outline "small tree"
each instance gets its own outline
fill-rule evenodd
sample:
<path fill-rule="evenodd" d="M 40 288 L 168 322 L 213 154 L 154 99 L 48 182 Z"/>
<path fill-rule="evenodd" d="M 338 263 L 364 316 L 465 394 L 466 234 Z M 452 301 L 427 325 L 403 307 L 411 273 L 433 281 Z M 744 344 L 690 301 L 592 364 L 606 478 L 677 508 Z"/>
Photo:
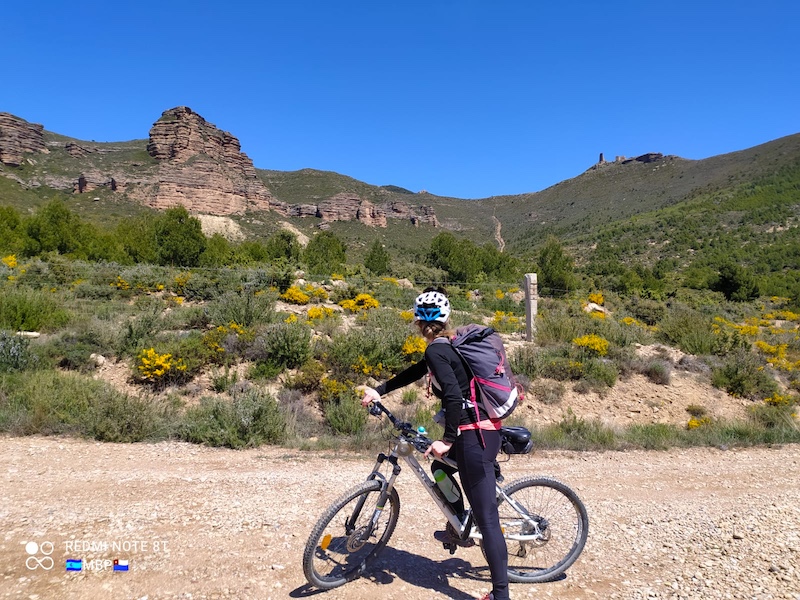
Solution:
<path fill-rule="evenodd" d="M 720 268 L 718 277 L 712 286 L 712 289 L 723 293 L 727 300 L 742 302 L 750 301 L 758 298 L 760 292 L 758 284 L 754 276 L 747 270 L 733 263 L 725 263 Z"/>
<path fill-rule="evenodd" d="M 208 243 L 202 231 L 201 223 L 197 218 L 191 217 L 185 207 L 177 206 L 166 210 L 164 215 L 159 218 L 155 227 L 155 239 L 158 250 L 158 262 L 163 265 L 171 265 L 189 267 L 199 266 L 200 258 Z"/>
<path fill-rule="evenodd" d="M 559 240 L 555 237 L 551 236 L 540 251 L 538 259 L 538 272 L 541 277 L 542 285 L 551 289 L 552 295 L 562 295 L 574 287 L 574 266 L 573 259 L 566 254 Z"/>
<path fill-rule="evenodd" d="M 281 230 L 275 234 L 266 242 L 265 247 L 266 252 L 269 257 L 274 260 L 283 258 L 290 262 L 298 262 L 302 252 L 302 248 L 299 243 L 295 234 L 289 231 Z"/>
<path fill-rule="evenodd" d="M 330 274 L 342 268 L 346 259 L 346 248 L 344 243 L 332 233 L 327 231 L 324 231 L 319 233 L 309 241 L 304 253 L 304 259 L 309 269 L 312 273 L 323 274 Z"/>
<path fill-rule="evenodd" d="M 384 247 L 379 240 L 375 240 L 372 245 L 364 261 L 365 267 L 375 275 L 383 275 L 389 273 L 390 254 Z"/>

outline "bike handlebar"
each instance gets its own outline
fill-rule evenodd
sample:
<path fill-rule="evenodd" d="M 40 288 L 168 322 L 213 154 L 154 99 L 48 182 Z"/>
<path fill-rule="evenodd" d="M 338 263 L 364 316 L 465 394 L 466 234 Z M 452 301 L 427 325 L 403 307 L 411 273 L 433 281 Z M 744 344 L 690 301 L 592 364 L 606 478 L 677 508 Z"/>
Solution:
<path fill-rule="evenodd" d="M 379 418 L 383 412 L 388 417 L 395 429 L 399 431 L 401 436 L 414 446 L 420 452 L 424 453 L 434 441 L 415 429 L 411 423 L 402 421 L 393 415 L 380 401 L 376 400 L 368 408 L 370 414 Z"/>

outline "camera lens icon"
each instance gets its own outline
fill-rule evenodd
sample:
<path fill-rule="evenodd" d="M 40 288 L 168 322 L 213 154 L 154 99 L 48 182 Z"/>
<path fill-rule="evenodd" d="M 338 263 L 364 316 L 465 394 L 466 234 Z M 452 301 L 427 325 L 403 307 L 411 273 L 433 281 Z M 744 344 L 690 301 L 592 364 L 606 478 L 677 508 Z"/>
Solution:
<path fill-rule="evenodd" d="M 47 541 L 40 544 L 32 541 L 25 544 L 25 549 L 28 556 L 25 563 L 28 570 L 34 570 L 41 568 L 44 570 L 51 570 L 54 566 L 54 561 L 51 555 L 54 550 L 54 543 Z M 38 556 L 40 552 L 42 556 Z"/>

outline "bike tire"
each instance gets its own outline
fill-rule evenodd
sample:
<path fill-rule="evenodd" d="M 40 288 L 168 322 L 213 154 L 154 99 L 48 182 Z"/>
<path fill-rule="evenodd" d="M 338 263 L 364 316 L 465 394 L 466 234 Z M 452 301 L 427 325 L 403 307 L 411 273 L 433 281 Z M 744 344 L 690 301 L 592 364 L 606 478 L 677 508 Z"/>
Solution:
<path fill-rule="evenodd" d="M 309 584 L 323 590 L 334 589 L 362 575 L 370 562 L 385 546 L 393 533 L 397 523 L 400 507 L 399 496 L 394 488 L 388 496 L 376 527 L 363 539 L 366 529 L 373 517 L 381 491 L 381 482 L 377 480 L 368 480 L 350 489 L 341 496 L 324 512 L 310 533 L 303 555 L 303 571 Z"/>
<path fill-rule="evenodd" d="M 584 505 L 576 493 L 565 484 L 547 477 L 527 477 L 513 481 L 503 490 L 525 509 L 528 514 L 546 519 L 547 524 L 543 530 L 541 539 L 531 541 L 523 541 L 508 539 L 515 534 L 528 535 L 532 533 L 530 525 L 525 523 L 511 505 L 500 498 L 498 510 L 508 549 L 508 574 L 510 582 L 523 583 L 540 583 L 556 579 L 575 562 L 583 550 L 588 536 L 588 515 Z"/>

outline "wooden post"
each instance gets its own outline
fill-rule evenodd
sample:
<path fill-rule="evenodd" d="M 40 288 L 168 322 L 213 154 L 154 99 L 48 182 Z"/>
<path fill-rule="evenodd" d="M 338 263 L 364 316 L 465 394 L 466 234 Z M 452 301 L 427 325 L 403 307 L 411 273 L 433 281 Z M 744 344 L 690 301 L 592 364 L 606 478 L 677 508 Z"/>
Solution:
<path fill-rule="evenodd" d="M 525 291 L 526 319 L 526 341 L 532 341 L 535 328 L 535 321 L 538 310 L 538 286 L 536 273 L 529 273 L 524 276 L 523 286 Z"/>

